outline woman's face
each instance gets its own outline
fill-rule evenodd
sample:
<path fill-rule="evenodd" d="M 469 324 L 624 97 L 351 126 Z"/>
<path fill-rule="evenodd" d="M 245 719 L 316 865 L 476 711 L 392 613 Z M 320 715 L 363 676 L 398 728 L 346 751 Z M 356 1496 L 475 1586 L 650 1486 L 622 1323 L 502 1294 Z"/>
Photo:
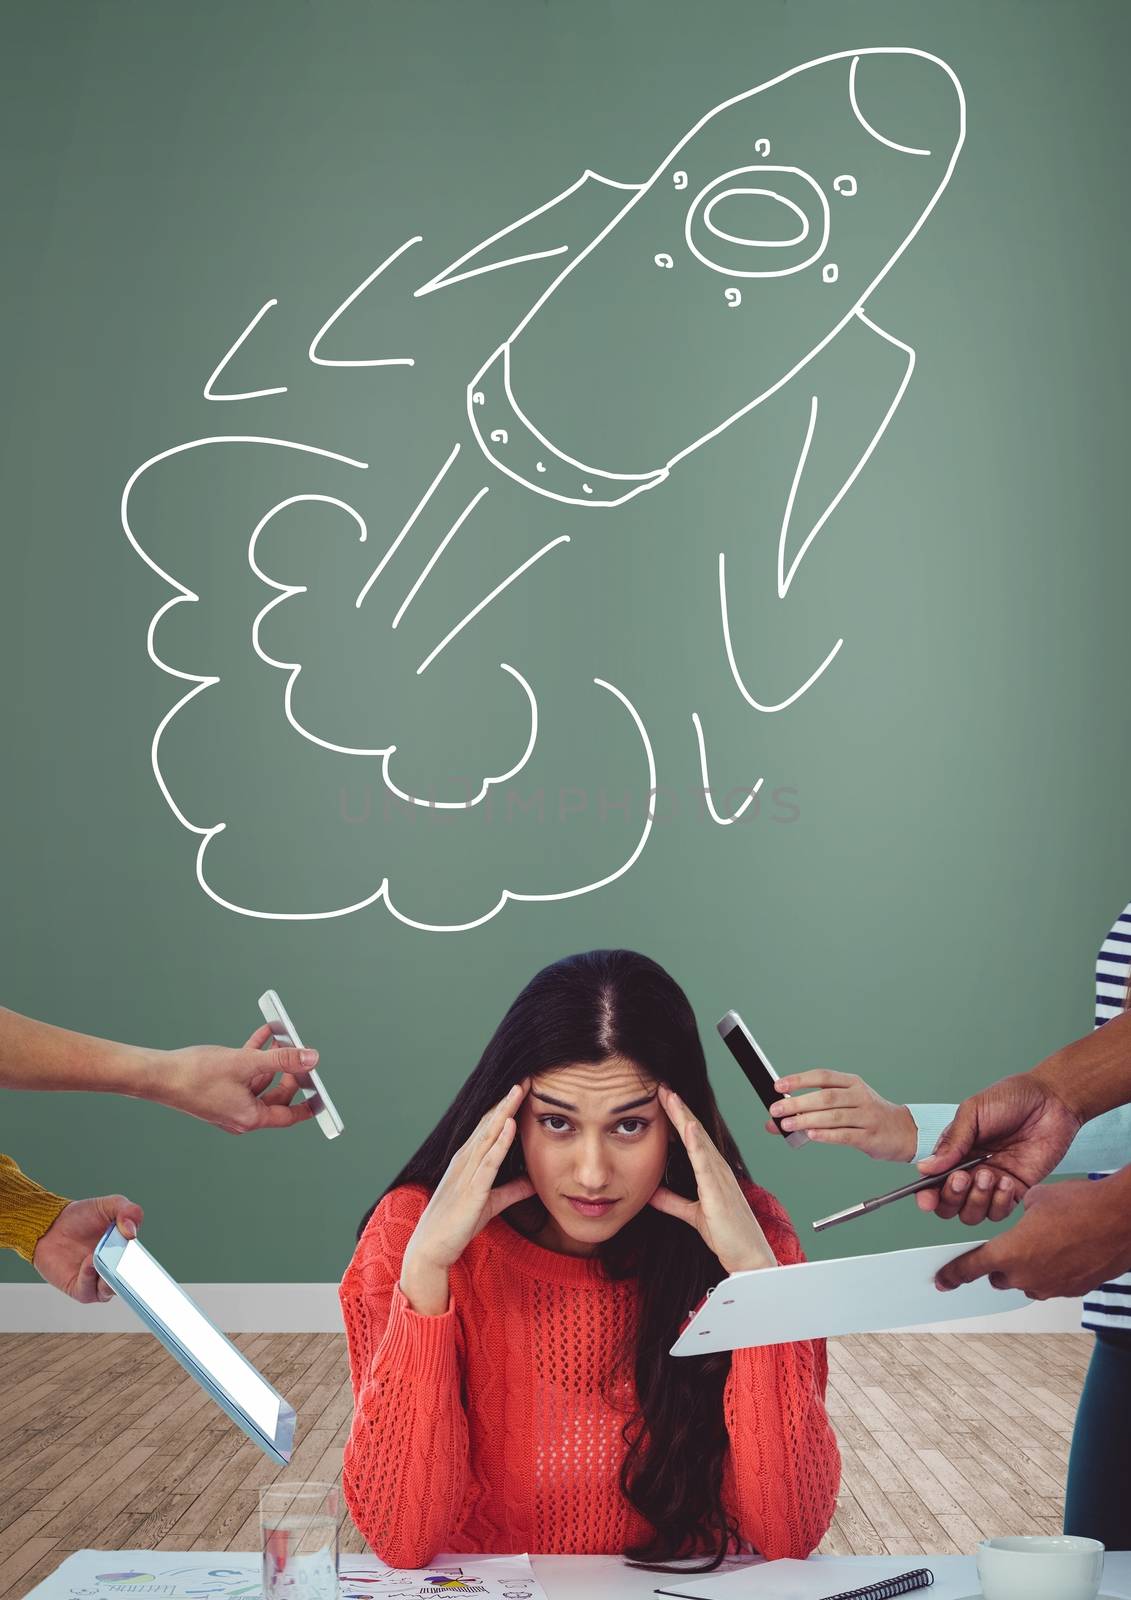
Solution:
<path fill-rule="evenodd" d="M 672 1128 L 656 1097 L 657 1083 L 633 1062 L 615 1056 L 601 1063 L 571 1065 L 533 1074 L 517 1120 L 527 1174 L 550 1215 L 536 1242 L 571 1255 L 592 1255 L 601 1242 L 613 1236 L 646 1205 L 664 1177 Z M 579 1200 L 612 1202 L 588 1213 L 572 1202 Z"/>

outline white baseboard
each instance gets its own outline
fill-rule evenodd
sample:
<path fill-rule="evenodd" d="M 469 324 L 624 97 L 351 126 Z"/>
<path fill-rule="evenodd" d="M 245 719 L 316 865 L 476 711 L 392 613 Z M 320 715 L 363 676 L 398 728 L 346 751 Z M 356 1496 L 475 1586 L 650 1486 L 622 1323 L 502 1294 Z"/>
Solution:
<path fill-rule="evenodd" d="M 343 1332 L 336 1283 L 223 1283 L 185 1285 L 186 1290 L 216 1325 L 226 1332 Z M 0 1333 L 143 1332 L 137 1317 L 117 1300 L 100 1305 L 81 1306 L 46 1285 L 0 1285 Z M 1015 1311 L 981 1317 L 924 1324 L 899 1331 L 911 1333 L 1026 1333 L 1080 1332 L 1081 1300 L 1075 1298 L 1031 1303 Z"/>
<path fill-rule="evenodd" d="M 1081 1333 L 1082 1298 L 1059 1298 L 1046 1301 L 1034 1301 L 1016 1310 L 979 1317 L 916 1325 L 899 1331 L 910 1333 Z"/>
<path fill-rule="evenodd" d="M 218 1327 L 228 1333 L 344 1332 L 336 1282 L 326 1283 L 186 1283 L 183 1288 Z M 0 1332 L 16 1333 L 101 1332 L 144 1332 L 137 1316 L 116 1298 L 101 1305 L 80 1305 L 46 1285 L 0 1285 Z"/>

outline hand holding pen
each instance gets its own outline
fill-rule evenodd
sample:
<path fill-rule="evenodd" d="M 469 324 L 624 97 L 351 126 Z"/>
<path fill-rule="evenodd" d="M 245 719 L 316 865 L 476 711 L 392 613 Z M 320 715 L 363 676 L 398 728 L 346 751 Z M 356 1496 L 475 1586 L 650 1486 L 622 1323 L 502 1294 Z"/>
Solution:
<path fill-rule="evenodd" d="M 1004 1220 L 1032 1186 L 1048 1175 L 1065 1153 L 1080 1122 L 1040 1079 L 1039 1072 L 1009 1078 L 962 1103 L 931 1154 L 918 1163 L 923 1178 L 813 1223 L 817 1231 L 914 1194 L 921 1211 L 935 1211 L 942 1221 L 958 1215 L 968 1226 Z M 720 1035 L 772 1118 L 765 1126 L 798 1148 L 811 1141 L 851 1145 L 877 1158 L 911 1161 L 918 1135 L 908 1108 L 885 1100 L 857 1075 L 821 1070 L 778 1076 L 737 1012 L 731 1010 L 717 1024 Z"/>
<path fill-rule="evenodd" d="M 780 1117 L 782 1131 L 804 1130 L 810 1140 L 851 1146 L 876 1159 L 912 1163 L 918 1138 L 916 1124 L 907 1106 L 887 1101 L 858 1075 L 820 1069 L 791 1074 L 774 1085 L 782 1097 L 768 1106 L 773 1118 Z M 945 1221 L 960 1213 L 963 1221 L 972 1225 L 1004 1220 L 1028 1187 L 1015 1176 L 1016 1164 L 1002 1153 L 1010 1146 L 1003 1126 L 993 1154 L 969 1155 L 978 1144 L 989 1149 L 990 1134 L 979 1124 L 968 1130 L 956 1117 L 940 1138 L 935 1152 L 919 1164 L 926 1177 L 815 1223 L 818 1230 L 853 1216 L 863 1215 L 895 1200 L 915 1194 L 920 1210 L 935 1211 Z M 960 1144 L 943 1143 L 956 1137 Z"/>
<path fill-rule="evenodd" d="M 944 1221 L 958 1215 L 967 1226 L 1002 1220 L 1055 1168 L 1066 1152 L 1079 1125 L 1066 1106 L 1030 1073 L 1005 1079 L 963 1102 L 936 1144 L 935 1152 L 918 1163 L 923 1178 L 812 1223 L 816 1232 L 914 1194 L 920 1210 L 933 1211 Z M 980 1143 L 983 1152 L 972 1156 L 966 1154 Z"/>
<path fill-rule="evenodd" d="M 815 1231 L 820 1231 L 856 1217 L 868 1214 L 899 1199 L 913 1195 L 926 1194 L 948 1179 L 967 1174 L 990 1158 L 979 1155 L 969 1159 L 960 1166 L 934 1176 L 925 1177 L 877 1197 L 870 1198 L 844 1210 L 813 1222 L 812 1226 Z M 985 1166 L 984 1171 L 990 1175 L 990 1184 L 984 1189 L 987 1193 L 993 1190 L 993 1169 Z"/>
<path fill-rule="evenodd" d="M 917 1200 L 921 1210 L 935 1211 L 942 1221 L 958 1215 L 963 1223 L 976 1226 L 986 1220 L 1001 1221 L 1032 1186 L 1049 1176 L 1063 1158 L 1080 1127 L 1080 1120 L 1040 1078 L 1039 1069 L 1005 1078 L 961 1102 L 951 1123 L 943 1131 L 932 1154 L 917 1164 L 923 1175 L 946 1178 L 945 1186 L 924 1192 Z M 998 1183 L 980 1183 L 984 1172 L 978 1172 L 972 1185 L 964 1170 L 970 1151 L 993 1149 L 993 1158 L 983 1155 L 986 1176 L 995 1175 Z"/>

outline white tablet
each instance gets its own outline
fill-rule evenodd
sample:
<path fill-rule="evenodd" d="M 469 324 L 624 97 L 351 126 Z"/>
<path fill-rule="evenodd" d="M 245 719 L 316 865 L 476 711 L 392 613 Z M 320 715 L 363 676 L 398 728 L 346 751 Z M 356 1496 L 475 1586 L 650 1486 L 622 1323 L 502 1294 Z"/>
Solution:
<path fill-rule="evenodd" d="M 111 1224 L 93 1253 L 94 1268 L 175 1358 L 230 1417 L 271 1459 L 284 1466 L 290 1461 L 296 1420 L 295 1411 L 224 1334 L 219 1331 L 172 1277 L 136 1239 L 128 1240 Z"/>
<path fill-rule="evenodd" d="M 337 1137 L 343 1130 L 344 1125 L 315 1068 L 308 1072 L 311 1088 L 299 1086 L 305 1098 L 312 1103 L 316 1123 L 327 1138 Z M 285 1047 L 303 1048 L 302 1042 L 276 991 L 268 989 L 259 999 L 259 1006 L 266 1022 L 271 1026 L 274 1044 Z"/>
<path fill-rule="evenodd" d="M 883 1331 L 1023 1309 L 1029 1302 L 1021 1290 L 997 1290 L 984 1277 L 944 1293 L 934 1286 L 934 1273 L 951 1260 L 987 1241 L 978 1238 L 923 1247 L 750 1270 L 734 1274 L 715 1285 L 669 1351 L 676 1357 L 861 1332 Z"/>

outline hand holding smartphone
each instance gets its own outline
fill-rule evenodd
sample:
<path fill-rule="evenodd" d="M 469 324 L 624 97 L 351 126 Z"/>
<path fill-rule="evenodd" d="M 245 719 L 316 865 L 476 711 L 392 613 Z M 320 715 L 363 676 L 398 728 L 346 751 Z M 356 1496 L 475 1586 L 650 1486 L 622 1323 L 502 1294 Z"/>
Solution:
<path fill-rule="evenodd" d="M 304 1098 L 312 1102 L 315 1121 L 327 1139 L 336 1138 L 343 1130 L 344 1125 L 315 1068 L 308 1071 L 310 1088 L 299 1085 Z M 301 1049 L 303 1045 L 276 991 L 268 989 L 259 999 L 259 1007 L 272 1032 L 273 1041 L 276 1045 Z"/>
<path fill-rule="evenodd" d="M 777 1076 L 764 1053 L 758 1045 L 737 1012 L 731 1009 L 717 1024 L 718 1032 L 767 1110 L 781 1097 L 775 1087 Z M 780 1116 L 770 1115 L 780 1134 L 793 1149 L 810 1142 L 808 1134 L 800 1130 L 786 1133 L 780 1127 Z"/>

